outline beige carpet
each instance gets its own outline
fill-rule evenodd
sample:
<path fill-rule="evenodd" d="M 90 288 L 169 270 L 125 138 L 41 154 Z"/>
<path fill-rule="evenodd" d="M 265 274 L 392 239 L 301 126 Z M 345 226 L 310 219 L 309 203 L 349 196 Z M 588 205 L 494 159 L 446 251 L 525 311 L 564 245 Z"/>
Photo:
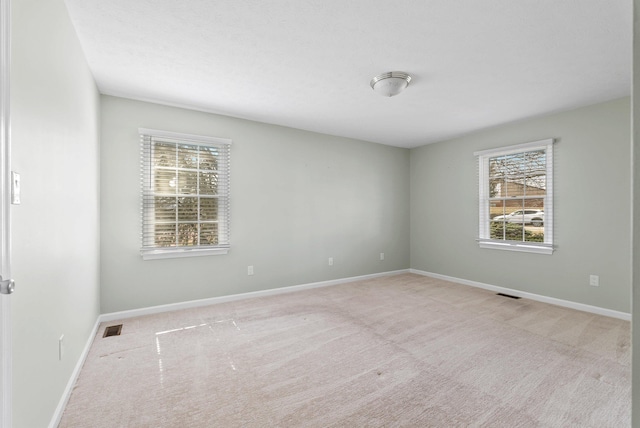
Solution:
<path fill-rule="evenodd" d="M 527 300 L 514 300 L 482 290 L 410 274 L 124 320 L 121 337 L 101 338 L 105 324 L 99 331 L 61 421 L 60 427 L 461 427 L 630 427 L 630 323 Z"/>

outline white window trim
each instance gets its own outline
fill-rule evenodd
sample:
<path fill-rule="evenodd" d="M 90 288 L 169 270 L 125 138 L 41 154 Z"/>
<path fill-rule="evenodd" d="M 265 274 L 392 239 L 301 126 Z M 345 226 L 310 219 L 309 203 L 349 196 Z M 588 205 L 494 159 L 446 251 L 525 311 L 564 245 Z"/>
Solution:
<path fill-rule="evenodd" d="M 229 248 L 186 248 L 183 247 L 179 248 L 162 249 L 148 250 L 141 250 L 143 260 L 167 259 L 172 258 L 178 258 L 202 256 L 223 255 L 228 253 Z"/>
<path fill-rule="evenodd" d="M 553 237 L 553 148 L 554 139 L 547 139 L 504 147 L 474 152 L 474 156 L 478 157 L 479 203 L 479 236 L 477 240 L 480 248 L 525 252 L 550 255 L 554 252 Z M 487 217 L 489 210 L 489 182 L 488 178 L 489 164 L 489 158 L 534 150 L 546 150 L 546 190 L 544 201 L 545 216 L 544 221 L 544 243 L 496 240 L 489 238 L 490 223 Z"/>
<path fill-rule="evenodd" d="M 141 135 L 149 135 L 153 137 L 173 139 L 185 142 L 187 142 L 217 144 L 225 144 L 229 145 L 233 144 L 231 139 L 215 137 L 205 136 L 167 131 L 144 128 L 139 128 L 137 132 Z"/>
<path fill-rule="evenodd" d="M 204 256 L 223 255 L 228 253 L 230 244 L 213 247 L 141 247 L 140 252 L 143 260 L 150 260 Z M 139 128 L 137 133 L 141 136 L 144 135 L 182 143 L 194 143 L 204 145 L 231 145 L 233 140 L 224 138 L 197 135 L 145 128 Z M 225 219 L 228 225 L 230 219 Z M 231 166 L 227 165 L 227 171 Z M 143 215 L 148 214 L 143 212 Z"/>

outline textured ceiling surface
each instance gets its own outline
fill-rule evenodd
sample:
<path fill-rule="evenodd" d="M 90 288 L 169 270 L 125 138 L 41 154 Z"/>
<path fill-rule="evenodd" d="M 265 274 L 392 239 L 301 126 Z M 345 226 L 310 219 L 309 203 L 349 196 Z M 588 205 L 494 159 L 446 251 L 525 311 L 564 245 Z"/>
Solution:
<path fill-rule="evenodd" d="M 630 95 L 631 81 L 632 0 L 428 0 L 392 2 L 375 0 L 246 0 L 64 0 L 101 93 L 189 108 L 274 124 L 403 147 L 414 147 L 447 139 L 492 126 Z M 392 99 L 374 93 L 368 83 L 377 74 L 395 70 L 408 72 L 414 77 L 408 89 Z"/>

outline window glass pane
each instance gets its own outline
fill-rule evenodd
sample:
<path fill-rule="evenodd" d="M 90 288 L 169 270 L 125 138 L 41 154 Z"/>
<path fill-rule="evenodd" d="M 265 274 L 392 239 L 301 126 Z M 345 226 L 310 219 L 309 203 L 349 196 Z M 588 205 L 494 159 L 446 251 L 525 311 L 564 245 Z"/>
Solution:
<path fill-rule="evenodd" d="M 176 244 L 176 237 L 175 224 L 155 224 L 155 245 L 160 247 L 175 246 Z"/>
<path fill-rule="evenodd" d="M 529 225 L 525 225 L 525 241 L 530 242 L 544 242 L 544 227 L 536 227 Z"/>
<path fill-rule="evenodd" d="M 205 195 L 218 195 L 218 173 L 200 172 L 200 194 Z"/>
<path fill-rule="evenodd" d="M 501 216 L 506 214 L 505 209 L 505 205 L 504 201 L 500 200 L 493 200 L 495 201 L 490 201 L 489 208 L 489 219 L 493 219 L 498 216 Z"/>
<path fill-rule="evenodd" d="M 177 183 L 175 170 L 161 169 L 156 169 L 154 173 L 154 180 L 155 192 L 163 194 L 176 194 L 176 185 Z"/>
<path fill-rule="evenodd" d="M 178 193 L 183 194 L 197 194 L 198 190 L 198 173 L 194 171 L 178 171 Z"/>
<path fill-rule="evenodd" d="M 513 241 L 523 241 L 523 224 L 511 223 L 504 221 L 496 221 L 491 223 L 490 231 L 492 239 L 506 240 Z"/>
<path fill-rule="evenodd" d="M 524 200 L 522 199 L 511 199 L 503 201 L 505 214 L 510 214 L 516 211 L 521 211 L 524 207 Z"/>
<path fill-rule="evenodd" d="M 203 223 L 199 226 L 201 227 L 200 232 L 200 245 L 218 245 L 218 223 Z"/>
<path fill-rule="evenodd" d="M 177 197 L 178 203 L 178 221 L 198 221 L 198 197 Z"/>
<path fill-rule="evenodd" d="M 178 246 L 198 246 L 198 223 L 182 223 L 178 225 Z"/>
<path fill-rule="evenodd" d="M 523 153 L 524 173 L 523 172 L 526 195 L 529 196 L 544 196 L 546 192 L 546 152 L 543 150 L 535 151 Z"/>
<path fill-rule="evenodd" d="M 209 220 L 218 220 L 218 198 L 202 198 L 200 201 L 200 220 L 204 221 Z"/>
<path fill-rule="evenodd" d="M 544 198 L 537 198 L 535 199 L 528 199 L 526 202 L 525 218 L 526 222 L 525 228 L 527 232 L 525 235 L 525 241 L 534 242 L 544 242 Z"/>
<path fill-rule="evenodd" d="M 176 167 L 176 145 L 171 143 L 156 143 L 153 147 L 154 152 L 153 155 L 153 166 L 158 167 Z"/>
<path fill-rule="evenodd" d="M 504 170 L 503 166 L 504 160 L 504 155 L 499 157 L 494 157 L 489 159 L 489 178 L 504 178 Z"/>
<path fill-rule="evenodd" d="M 534 172 L 530 172 L 525 179 L 526 189 L 526 196 L 544 196 L 546 193 L 546 173 Z"/>
<path fill-rule="evenodd" d="M 544 198 L 535 198 L 531 199 L 527 199 L 525 203 L 525 209 L 544 213 Z M 534 213 L 529 213 L 532 214 Z"/>
<path fill-rule="evenodd" d="M 198 165 L 198 146 L 186 145 L 178 145 L 178 168 L 191 168 L 196 169 Z"/>
<path fill-rule="evenodd" d="M 176 197 L 154 197 L 154 208 L 155 220 L 161 222 L 174 221 L 175 223 L 176 217 Z"/>
<path fill-rule="evenodd" d="M 489 197 L 494 198 L 505 197 L 504 192 L 506 188 L 504 184 L 504 178 L 489 178 Z"/>
<path fill-rule="evenodd" d="M 199 168 L 202 170 L 218 170 L 218 158 L 219 152 L 218 148 L 214 147 L 201 146 L 200 149 Z"/>
<path fill-rule="evenodd" d="M 510 197 L 522 197 L 526 195 L 525 190 L 526 186 L 524 177 L 513 177 L 506 181 L 506 187 L 507 191 L 506 194 Z"/>
<path fill-rule="evenodd" d="M 504 240 L 505 238 L 505 227 L 506 223 L 503 221 L 495 220 L 491 222 L 490 231 L 490 237 L 491 239 L 495 239 Z"/>

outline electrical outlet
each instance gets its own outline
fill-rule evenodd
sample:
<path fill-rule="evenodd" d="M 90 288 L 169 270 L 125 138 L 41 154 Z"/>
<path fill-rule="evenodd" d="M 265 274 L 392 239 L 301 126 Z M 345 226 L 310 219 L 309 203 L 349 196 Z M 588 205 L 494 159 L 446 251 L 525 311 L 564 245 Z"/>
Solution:
<path fill-rule="evenodd" d="M 11 175 L 11 203 L 17 205 L 21 204 L 20 196 L 21 192 L 20 187 L 21 189 L 20 182 L 21 184 L 20 174 L 12 170 Z"/>
<path fill-rule="evenodd" d="M 253 265 L 249 265 L 247 269 L 247 273 L 249 276 L 254 275 L 254 269 Z"/>
<path fill-rule="evenodd" d="M 59 360 L 61 361 L 64 355 L 64 334 L 60 336 L 59 341 L 59 350 L 58 348 L 59 354 Z"/>
<path fill-rule="evenodd" d="M 597 275 L 590 275 L 590 285 L 593 286 L 599 286 L 599 276 Z"/>
<path fill-rule="evenodd" d="M 328 264 L 329 266 L 333 266 L 334 261 L 333 258 L 334 257 L 329 257 L 328 260 Z"/>
<path fill-rule="evenodd" d="M 385 253 L 380 253 L 380 259 L 382 262 L 385 258 Z"/>

